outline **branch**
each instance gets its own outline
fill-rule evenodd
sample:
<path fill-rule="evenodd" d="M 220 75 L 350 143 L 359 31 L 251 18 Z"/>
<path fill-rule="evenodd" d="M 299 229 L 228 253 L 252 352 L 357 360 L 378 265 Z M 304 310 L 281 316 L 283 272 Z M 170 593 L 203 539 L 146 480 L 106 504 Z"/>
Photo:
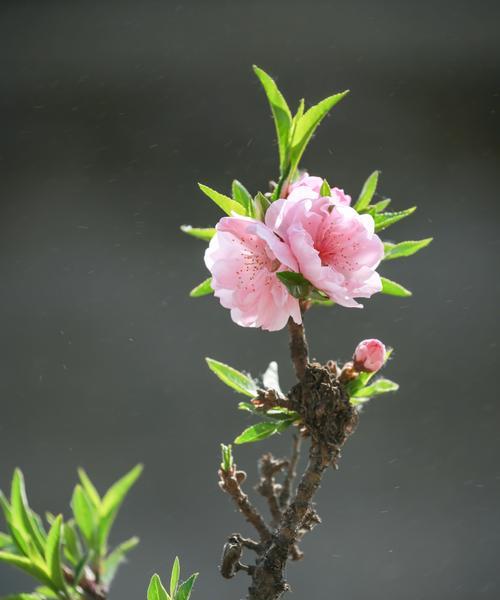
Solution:
<path fill-rule="evenodd" d="M 296 469 L 300 454 L 301 443 L 302 439 L 299 433 L 294 435 L 291 455 L 288 464 L 287 472 L 283 483 L 281 493 L 279 497 L 279 504 L 282 509 L 286 508 L 288 505 L 291 492 L 294 480 L 297 474 Z"/>
<path fill-rule="evenodd" d="M 230 495 L 240 511 L 248 522 L 253 525 L 256 530 L 259 534 L 261 541 L 266 541 L 270 539 L 271 534 L 263 518 L 256 508 L 251 504 L 247 496 L 243 491 L 240 484 L 244 481 L 245 476 L 243 472 L 232 469 L 227 472 L 221 469 L 219 472 L 219 485 L 221 489 Z"/>
<path fill-rule="evenodd" d="M 288 465 L 288 461 L 275 459 L 271 453 L 266 453 L 261 458 L 259 462 L 259 467 L 261 475 L 261 479 L 256 488 L 259 493 L 267 500 L 272 519 L 271 524 L 274 528 L 278 525 L 281 519 L 282 515 L 277 493 L 279 486 L 276 484 L 274 475 Z"/>
<path fill-rule="evenodd" d="M 96 581 L 93 573 L 89 569 L 85 569 L 84 575 L 80 579 L 77 585 L 84 593 L 86 598 L 90 600 L 106 600 L 107 598 L 108 590 Z M 74 574 L 72 570 L 65 566 L 63 568 L 64 579 L 70 584 L 74 584 Z"/>
<path fill-rule="evenodd" d="M 304 377 L 308 361 L 308 347 L 303 324 L 296 324 L 291 317 L 288 322 L 288 326 L 290 337 L 290 349 L 291 357 L 297 378 L 300 382 Z"/>

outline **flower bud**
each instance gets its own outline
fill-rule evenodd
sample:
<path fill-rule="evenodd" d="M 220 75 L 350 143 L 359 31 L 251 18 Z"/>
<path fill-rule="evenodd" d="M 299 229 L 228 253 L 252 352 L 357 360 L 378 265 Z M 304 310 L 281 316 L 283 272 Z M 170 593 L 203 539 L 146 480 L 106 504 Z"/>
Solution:
<path fill-rule="evenodd" d="M 367 339 L 360 342 L 356 348 L 353 358 L 354 364 L 355 371 L 376 372 L 384 365 L 386 353 L 386 349 L 383 343 L 376 339 Z"/>

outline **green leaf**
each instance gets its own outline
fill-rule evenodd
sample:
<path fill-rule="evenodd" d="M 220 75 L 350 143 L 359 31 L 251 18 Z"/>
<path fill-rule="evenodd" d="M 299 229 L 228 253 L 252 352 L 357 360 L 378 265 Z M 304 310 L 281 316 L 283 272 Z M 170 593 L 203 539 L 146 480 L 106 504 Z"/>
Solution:
<path fill-rule="evenodd" d="M 372 384 L 368 386 L 362 388 L 354 393 L 353 398 L 368 398 L 385 393 L 399 390 L 399 385 L 391 380 L 385 379 L 378 379 Z"/>
<path fill-rule="evenodd" d="M 320 196 L 323 197 L 330 197 L 331 195 L 331 189 L 326 179 L 324 179 L 320 189 Z"/>
<path fill-rule="evenodd" d="M 67 559 L 74 565 L 78 564 L 82 557 L 82 550 L 79 538 L 75 526 L 74 520 L 69 520 L 64 526 L 63 532 L 64 536 L 64 552 Z"/>
<path fill-rule="evenodd" d="M 284 395 L 280 387 L 278 369 L 278 365 L 276 361 L 269 362 L 269 364 L 264 374 L 262 379 L 264 387 L 269 389 L 273 389 L 277 391 L 280 395 Z"/>
<path fill-rule="evenodd" d="M 179 559 L 176 555 L 172 568 L 171 572 L 170 587 L 170 594 L 171 598 L 175 598 L 179 581 L 180 573 L 180 564 Z"/>
<path fill-rule="evenodd" d="M 139 544 L 139 537 L 132 537 L 132 538 L 122 543 L 113 550 L 107 557 L 104 562 L 104 572 L 102 578 L 104 584 L 109 586 L 114 578 L 120 565 L 126 562 L 126 554 L 132 550 Z"/>
<path fill-rule="evenodd" d="M 381 212 L 391 203 L 391 199 L 387 198 L 382 200 L 381 200 L 369 206 L 367 210 L 371 213 L 373 214 Z"/>
<path fill-rule="evenodd" d="M 255 397 L 257 394 L 257 387 L 254 380 L 248 376 L 223 363 L 207 357 L 206 361 L 210 370 L 216 374 L 224 383 L 238 392 L 246 395 L 250 397 Z"/>
<path fill-rule="evenodd" d="M 49 574 L 44 567 L 38 565 L 32 562 L 29 558 L 6 552 L 0 551 L 0 562 L 4 562 L 20 569 L 37 579 L 49 587 L 53 587 Z"/>
<path fill-rule="evenodd" d="M 379 232 L 385 229 L 415 212 L 416 207 L 412 207 L 403 211 L 393 212 L 387 212 L 374 214 L 373 216 L 375 224 L 375 231 Z"/>
<path fill-rule="evenodd" d="M 260 414 L 252 403 L 244 402 L 239 402 L 238 405 L 238 409 L 241 410 L 252 413 L 253 414 Z"/>
<path fill-rule="evenodd" d="M 233 212 L 241 215 L 245 215 L 245 210 L 242 205 L 225 195 L 220 193 L 205 185 L 198 183 L 200 190 L 208 196 L 212 200 L 227 214 L 231 216 Z"/>
<path fill-rule="evenodd" d="M 258 191 L 254 199 L 254 214 L 256 219 L 263 221 L 266 213 L 271 203 L 271 202 L 265 195 Z"/>
<path fill-rule="evenodd" d="M 213 278 L 209 277 L 197 286 L 190 291 L 189 296 L 193 298 L 196 298 L 211 294 L 213 294 L 214 291 L 211 284 Z"/>
<path fill-rule="evenodd" d="M 101 508 L 101 520 L 99 526 L 99 544 L 102 555 L 106 552 L 107 542 L 110 530 L 113 524 L 117 514 L 130 489 L 138 479 L 144 467 L 140 464 L 136 466 L 123 477 L 110 487 L 103 498 Z"/>
<path fill-rule="evenodd" d="M 41 522 L 35 519 L 33 514 L 28 504 L 23 474 L 20 469 L 16 469 L 13 476 L 11 491 L 11 519 L 12 525 L 18 529 L 20 533 L 30 538 L 39 553 L 42 556 L 44 552 L 46 536 L 45 532 L 41 526 Z"/>
<path fill-rule="evenodd" d="M 290 136 L 290 131 L 292 123 L 292 118 L 290 110 L 286 101 L 274 81 L 268 74 L 254 64 L 253 69 L 260 81 L 264 89 L 271 108 L 275 124 L 278 143 L 280 163 L 280 172 L 283 173 L 288 162 L 288 155 Z"/>
<path fill-rule="evenodd" d="M 233 199 L 239 203 L 244 207 L 246 215 L 253 217 L 254 215 L 253 199 L 250 193 L 242 183 L 237 180 L 233 180 L 232 185 L 232 193 Z"/>
<path fill-rule="evenodd" d="M 232 448 L 231 444 L 227 445 L 221 443 L 221 453 L 222 457 L 221 468 L 223 471 L 227 472 L 231 470 L 233 466 L 233 461 Z"/>
<path fill-rule="evenodd" d="M 7 534 L 0 532 L 0 549 L 11 546 L 13 545 L 13 541 L 11 537 Z"/>
<path fill-rule="evenodd" d="M 401 285 L 395 282 L 383 277 L 381 277 L 382 284 L 382 288 L 381 293 L 394 296 L 403 297 L 408 297 L 412 295 L 412 292 L 405 288 Z"/>
<path fill-rule="evenodd" d="M 182 232 L 204 241 L 210 241 L 214 236 L 216 232 L 216 228 L 195 228 L 189 225 L 182 225 L 180 228 Z"/>
<path fill-rule="evenodd" d="M 82 486 L 79 484 L 75 487 L 71 502 L 72 511 L 77 525 L 90 548 L 96 549 L 96 531 L 98 516 L 95 508 Z"/>
<path fill-rule="evenodd" d="M 45 600 L 45 597 L 39 594 L 35 593 L 19 593 L 21 594 L 17 594 L 6 596 L 2 596 L 1 600 Z M 50 596 L 53 597 L 55 596 Z"/>
<path fill-rule="evenodd" d="M 364 210 L 369 206 L 377 187 L 380 171 L 374 171 L 367 179 L 364 184 L 361 191 L 360 195 L 357 201 L 354 206 L 354 209 L 360 212 Z"/>
<path fill-rule="evenodd" d="M 291 162 L 289 177 L 292 177 L 309 142 L 316 129 L 327 114 L 349 91 L 347 91 L 328 97 L 306 111 L 301 118 L 297 121 L 291 144 L 290 157 L 290 164 Z"/>
<path fill-rule="evenodd" d="M 309 281 L 304 278 L 301 274 L 289 271 L 282 271 L 280 272 L 276 272 L 276 275 L 281 282 L 285 285 L 292 296 L 298 299 L 303 299 L 307 297 L 311 291 L 312 285 Z"/>
<path fill-rule="evenodd" d="M 88 498 L 96 508 L 100 507 L 101 503 L 101 499 L 99 494 L 87 474 L 83 468 L 79 468 L 78 473 L 81 483 L 87 494 Z"/>
<path fill-rule="evenodd" d="M 189 600 L 194 584 L 198 576 L 198 573 L 194 573 L 184 582 L 180 585 L 174 600 Z"/>
<path fill-rule="evenodd" d="M 355 393 L 366 385 L 377 372 L 361 372 L 356 379 L 350 381 L 347 385 L 347 389 L 348 395 L 352 397 Z M 383 366 L 386 364 L 393 352 L 393 348 L 387 348 L 386 351 Z"/>
<path fill-rule="evenodd" d="M 65 582 L 62 570 L 61 559 L 61 536 L 63 529 L 62 515 L 60 515 L 55 520 L 48 534 L 45 552 L 45 561 L 52 581 L 56 588 L 63 590 L 65 589 Z"/>
<path fill-rule="evenodd" d="M 154 574 L 150 582 L 147 593 L 147 600 L 171 600 L 170 597 L 163 586 L 159 576 L 156 574 Z"/>
<path fill-rule="evenodd" d="M 384 243 L 384 260 L 390 260 L 410 256 L 422 249 L 426 247 L 432 242 L 433 238 L 428 238 L 418 241 L 404 241 L 396 244 L 388 242 Z"/>
<path fill-rule="evenodd" d="M 74 586 L 78 585 L 83 574 L 86 566 L 90 559 L 91 553 L 89 553 L 81 557 L 76 565 L 74 570 L 73 583 Z"/>
<path fill-rule="evenodd" d="M 240 444 L 259 441 L 273 435 L 279 431 L 280 423 L 268 421 L 263 422 L 251 426 L 244 430 L 233 442 L 237 444 Z"/>

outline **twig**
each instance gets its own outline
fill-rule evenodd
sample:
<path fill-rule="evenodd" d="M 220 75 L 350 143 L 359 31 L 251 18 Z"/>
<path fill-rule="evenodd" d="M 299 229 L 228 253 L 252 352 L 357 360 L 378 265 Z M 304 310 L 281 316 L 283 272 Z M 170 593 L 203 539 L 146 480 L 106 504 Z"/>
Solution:
<path fill-rule="evenodd" d="M 282 489 L 279 498 L 279 503 L 282 510 L 288 506 L 294 480 L 297 474 L 296 471 L 297 464 L 300 456 L 301 441 L 302 439 L 299 433 L 294 435 L 291 455 L 288 464 L 286 475 L 282 485 Z"/>
<path fill-rule="evenodd" d="M 102 585 L 95 580 L 95 575 L 87 569 L 85 573 L 79 580 L 77 586 L 84 592 L 85 596 L 91 600 L 106 600 L 107 598 L 108 590 Z M 67 583 L 74 584 L 74 574 L 72 570 L 65 566 L 64 565 L 63 570 L 64 577 Z"/>
<path fill-rule="evenodd" d="M 275 481 L 274 475 L 288 465 L 288 461 L 275 459 L 271 453 L 266 453 L 260 458 L 259 465 L 261 475 L 261 479 L 256 489 L 267 500 L 272 519 L 271 524 L 273 528 L 277 526 L 281 519 L 282 515 L 277 492 L 279 488 Z"/>
<path fill-rule="evenodd" d="M 222 490 L 230 495 L 240 511 L 248 522 L 253 525 L 256 530 L 259 534 L 261 541 L 266 541 L 270 539 L 271 533 L 261 515 L 255 507 L 250 503 L 247 495 L 243 491 L 238 480 L 243 478 L 237 476 L 244 472 L 233 469 L 227 473 L 222 468 L 219 472 L 219 484 Z"/>

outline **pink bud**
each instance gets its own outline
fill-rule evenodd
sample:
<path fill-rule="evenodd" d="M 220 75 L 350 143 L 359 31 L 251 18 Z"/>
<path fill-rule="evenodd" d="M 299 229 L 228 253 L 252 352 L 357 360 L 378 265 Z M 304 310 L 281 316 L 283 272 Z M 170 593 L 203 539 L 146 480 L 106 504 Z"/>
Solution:
<path fill-rule="evenodd" d="M 354 367 L 357 371 L 374 372 L 378 371 L 383 365 L 385 361 L 386 349 L 383 343 L 376 339 L 366 339 L 359 343 L 355 351 L 353 359 L 354 361 Z"/>

